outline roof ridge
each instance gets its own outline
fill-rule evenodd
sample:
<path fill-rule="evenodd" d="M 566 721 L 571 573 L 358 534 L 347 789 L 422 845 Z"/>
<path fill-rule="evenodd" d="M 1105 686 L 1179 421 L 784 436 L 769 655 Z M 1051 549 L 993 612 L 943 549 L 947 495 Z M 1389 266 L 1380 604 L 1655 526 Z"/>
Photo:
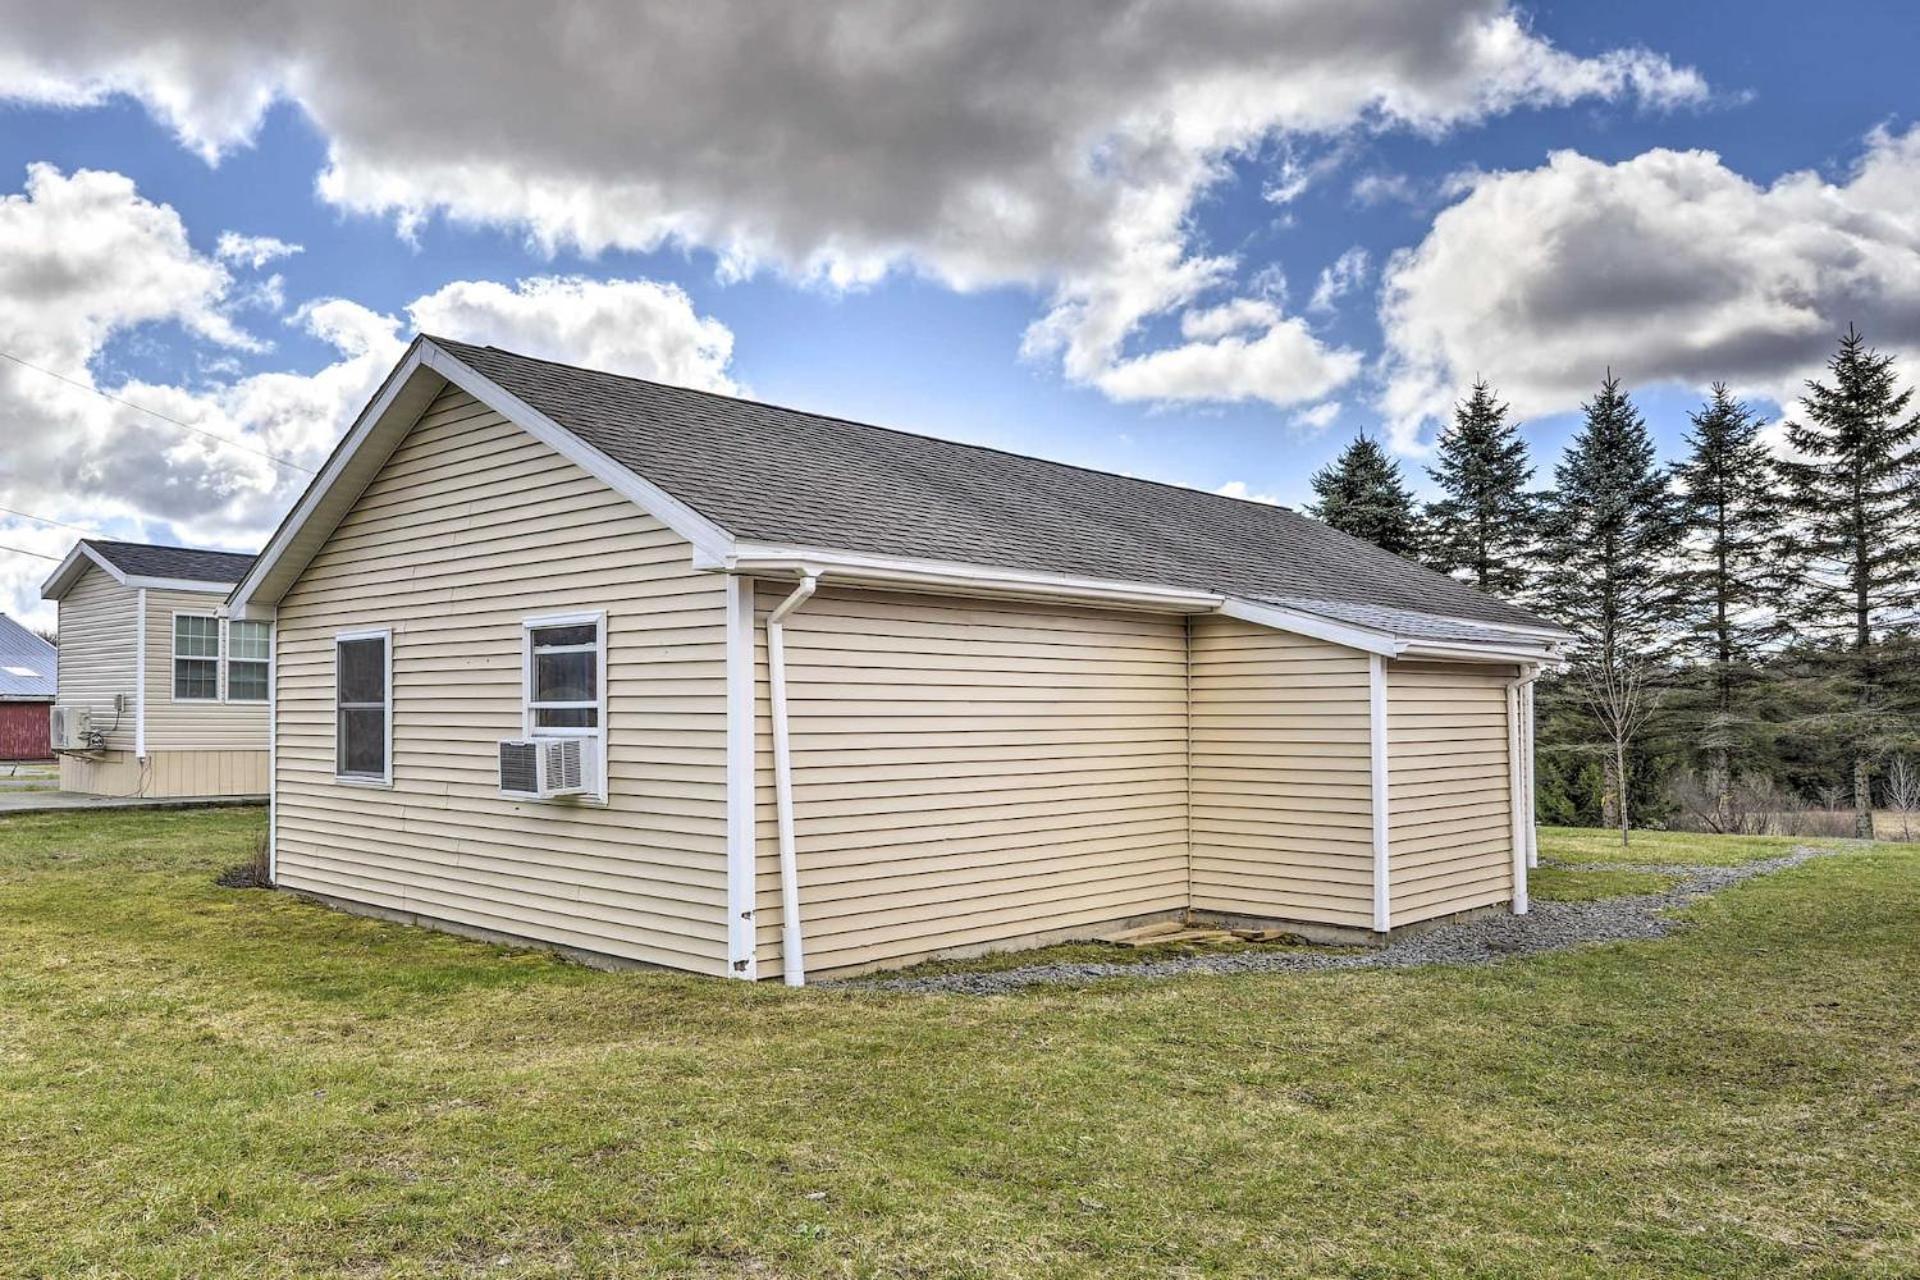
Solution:
<path fill-rule="evenodd" d="M 1131 475 L 992 446 L 843 417 L 745 396 L 739 396 L 531 355 L 492 344 L 476 344 L 424 333 L 419 336 L 434 343 L 477 348 L 518 359 L 550 366 L 738 404 L 746 404 L 825 422 L 934 442 L 966 449 L 1175 491 L 1214 500 L 1237 503 L 1257 509 L 1282 512 L 1296 518 L 1308 518 L 1288 505 L 1229 495 L 1168 481 Z"/>

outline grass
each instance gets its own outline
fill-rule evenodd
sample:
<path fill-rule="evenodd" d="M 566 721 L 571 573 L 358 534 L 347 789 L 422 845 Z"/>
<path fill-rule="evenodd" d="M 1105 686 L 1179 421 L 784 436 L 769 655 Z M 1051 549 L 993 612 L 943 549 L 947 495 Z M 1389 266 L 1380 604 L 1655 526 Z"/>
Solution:
<path fill-rule="evenodd" d="M 1835 841 L 1796 837 L 1752 836 L 1705 836 L 1694 833 L 1634 830 L 1628 847 L 1622 848 L 1618 831 L 1544 827 L 1540 829 L 1540 857 L 1543 862 L 1570 863 L 1596 863 L 1681 864 L 1731 866 L 1784 856 L 1807 844 L 1832 845 Z"/>
<path fill-rule="evenodd" d="M 0 1275 L 285 1276 L 482 1276 L 1908 1276 L 1920 1271 L 1920 857 L 1879 846 L 1754 880 L 1695 906 L 1681 935 L 1487 967 L 1131 981 L 986 999 L 760 986 L 586 968 L 331 912 L 278 894 L 214 888 L 214 873 L 248 857 L 260 817 L 248 811 L 34 815 L 0 820 Z M 1739 847 L 1695 836 L 1666 844 L 1660 861 L 1737 860 Z"/>
<path fill-rule="evenodd" d="M 1647 871 L 1627 870 L 1596 870 L 1542 865 L 1529 874 L 1528 883 L 1531 896 L 1539 900 L 1581 902 L 1628 896 L 1662 893 L 1678 882 L 1679 877 Z"/>

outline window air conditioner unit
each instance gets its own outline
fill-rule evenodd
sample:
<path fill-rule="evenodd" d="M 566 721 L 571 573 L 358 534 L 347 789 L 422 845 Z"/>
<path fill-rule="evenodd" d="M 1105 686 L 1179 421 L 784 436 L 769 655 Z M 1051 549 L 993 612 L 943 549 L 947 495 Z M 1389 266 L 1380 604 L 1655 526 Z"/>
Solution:
<path fill-rule="evenodd" d="M 535 737 L 499 741 L 499 786 L 503 794 L 520 798 L 546 798 L 593 793 L 596 789 L 597 743 L 594 739 L 574 737 Z"/>
<path fill-rule="evenodd" d="M 93 749 L 93 734 L 90 707 L 85 705 L 55 706 L 50 710 L 50 736 L 55 750 L 82 751 Z"/>

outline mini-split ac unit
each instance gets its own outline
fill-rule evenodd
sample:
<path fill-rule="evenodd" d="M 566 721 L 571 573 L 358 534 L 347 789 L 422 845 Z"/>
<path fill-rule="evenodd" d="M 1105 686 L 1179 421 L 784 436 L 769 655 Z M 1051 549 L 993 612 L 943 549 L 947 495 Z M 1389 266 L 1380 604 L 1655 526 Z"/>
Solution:
<path fill-rule="evenodd" d="M 84 705 L 56 706 L 51 708 L 49 725 L 52 745 L 55 750 L 74 751 L 86 751 L 94 748 L 91 714 L 91 707 Z"/>
<path fill-rule="evenodd" d="M 576 737 L 534 737 L 499 741 L 499 786 L 502 794 L 520 798 L 547 798 L 594 793 L 597 789 L 598 745 L 596 739 Z"/>

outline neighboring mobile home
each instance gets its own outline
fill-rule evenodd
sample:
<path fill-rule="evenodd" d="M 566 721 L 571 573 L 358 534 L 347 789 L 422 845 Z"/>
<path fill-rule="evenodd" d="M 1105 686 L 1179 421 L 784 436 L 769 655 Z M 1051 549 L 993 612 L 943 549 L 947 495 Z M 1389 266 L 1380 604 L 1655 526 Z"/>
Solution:
<path fill-rule="evenodd" d="M 1362 940 L 1478 908 L 1526 909 L 1531 744 L 1529 683 L 1566 635 L 1541 619 L 1284 509 L 423 337 L 414 344 L 229 599 L 231 618 L 275 623 L 272 868 L 278 886 L 338 905 L 482 936 L 535 940 L 586 955 L 740 977 L 842 973 L 1182 917 L 1283 924 L 1314 936 Z"/>
<path fill-rule="evenodd" d="M 0 614 L 0 761 L 43 761 L 52 757 L 49 735 L 49 710 L 55 699 L 55 646 L 10 618 Z"/>
<path fill-rule="evenodd" d="M 58 719 L 65 717 L 71 735 L 63 742 L 56 733 L 61 789 L 97 795 L 152 797 L 260 796 L 266 794 L 271 627 L 259 622 L 230 623 L 220 615 L 224 598 L 252 562 L 252 555 L 86 538 L 76 545 L 42 588 L 42 595 L 58 603 Z"/>

